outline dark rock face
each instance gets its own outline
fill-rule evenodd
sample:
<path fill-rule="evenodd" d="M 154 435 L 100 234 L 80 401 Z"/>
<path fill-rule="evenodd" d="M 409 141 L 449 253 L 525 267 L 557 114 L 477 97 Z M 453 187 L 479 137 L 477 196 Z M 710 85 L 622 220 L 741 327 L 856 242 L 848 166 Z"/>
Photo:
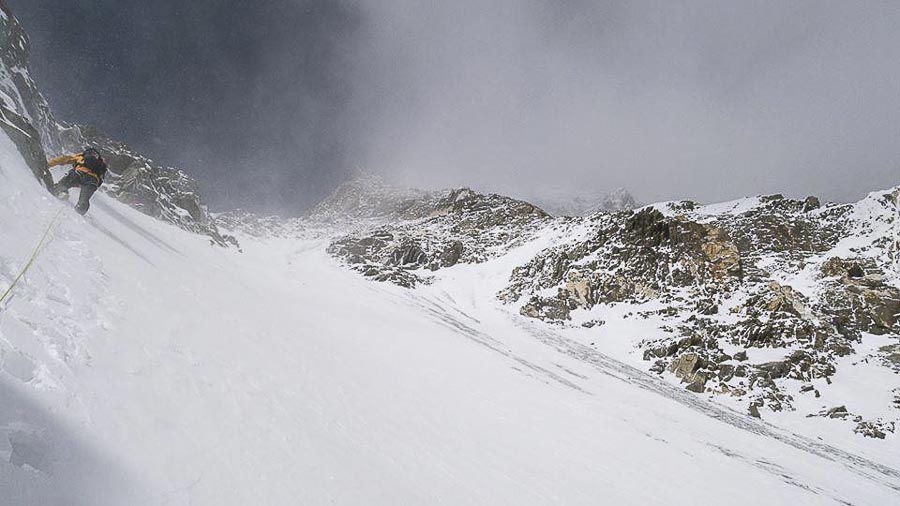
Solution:
<path fill-rule="evenodd" d="M 821 204 L 818 198 L 814 196 L 808 196 L 804 201 L 803 212 L 809 212 L 813 210 L 818 209 L 821 205 Z"/>
<path fill-rule="evenodd" d="M 51 124 L 55 125 L 46 102 L 39 93 L 35 84 L 28 73 L 28 63 L 30 42 L 27 35 L 6 4 L 0 0 L 0 127 L 15 144 L 35 176 L 48 189 L 52 184 L 52 178 L 47 171 L 45 150 L 42 139 L 46 138 L 51 146 L 53 140 Z"/>
<path fill-rule="evenodd" d="M 8 110 L 12 111 L 27 122 L 37 131 L 43 148 L 49 155 L 61 154 L 67 144 L 77 133 L 71 126 L 58 122 L 53 116 L 49 106 L 31 77 L 28 68 L 30 49 L 29 37 L 12 13 L 5 1 L 0 0 L 0 67 L 0 99 Z"/>
<path fill-rule="evenodd" d="M 699 393 L 704 391 L 707 380 L 708 380 L 707 373 L 701 370 L 704 364 L 705 359 L 697 353 L 685 353 L 671 363 L 669 370 L 677 377 L 681 379 L 683 383 L 687 384 L 686 389 Z"/>
<path fill-rule="evenodd" d="M 900 373 L 900 343 L 896 344 L 881 347 L 878 351 L 884 366 L 896 371 L 895 372 Z M 895 403 L 899 409 L 900 407 L 900 395 L 897 395 Z M 900 388 L 896 390 L 900 393 Z"/>
<path fill-rule="evenodd" d="M 36 178 L 49 190 L 53 184 L 53 179 L 47 167 L 47 158 L 40 140 L 40 135 L 27 120 L 4 105 L 0 105 L 0 127 L 3 131 L 13 142 Z"/>
<path fill-rule="evenodd" d="M 462 256 L 464 249 L 462 242 L 457 240 L 452 242 L 444 248 L 444 249 L 440 254 L 440 263 L 441 267 L 451 267 L 459 262 Z"/>
<path fill-rule="evenodd" d="M 547 300 L 534 296 L 521 308 L 520 313 L 525 316 L 552 321 L 568 320 L 571 311 L 577 309 L 577 305 L 566 293 L 563 296 Z"/>
<path fill-rule="evenodd" d="M 832 257 L 825 262 L 820 269 L 823 275 L 828 277 L 851 278 L 860 278 L 865 276 L 865 272 L 861 264 L 857 261 L 848 260 L 837 257 Z"/>
<path fill-rule="evenodd" d="M 80 127 L 83 144 L 99 147 L 111 168 L 103 187 L 106 192 L 122 202 L 150 216 L 172 224 L 191 232 L 208 236 L 211 242 L 219 246 L 238 245 L 233 237 L 220 233 L 215 221 L 200 197 L 197 182 L 181 170 L 159 166 L 152 160 L 135 152 L 123 144 L 112 140 L 92 127 Z M 79 148 L 72 146 L 73 151 Z"/>
<path fill-rule="evenodd" d="M 879 335 L 900 333 L 900 289 L 888 285 L 884 282 L 883 275 L 873 267 L 868 270 L 874 273 L 866 275 L 858 262 L 843 262 L 842 276 L 836 281 L 827 281 L 823 283 L 826 289 L 823 294 L 823 307 L 827 307 L 833 323 L 841 333 L 851 338 L 858 338 L 861 331 Z M 842 259 L 832 259 L 823 266 L 823 273 L 835 272 L 835 265 Z"/>

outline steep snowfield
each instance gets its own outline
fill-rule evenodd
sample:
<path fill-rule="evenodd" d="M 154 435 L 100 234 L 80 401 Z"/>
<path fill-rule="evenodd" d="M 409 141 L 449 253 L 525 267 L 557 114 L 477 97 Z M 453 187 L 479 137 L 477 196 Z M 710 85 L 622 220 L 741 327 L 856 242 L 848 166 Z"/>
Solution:
<path fill-rule="evenodd" d="M 0 135 L 0 289 L 9 285 L 56 214 L 49 241 L 0 314 L 0 505 L 193 504 L 684 504 L 705 499 L 733 504 L 896 504 L 900 497 L 900 456 L 873 451 L 865 458 L 758 421 L 676 388 L 500 307 L 492 296 L 507 280 L 501 275 L 553 238 L 544 237 L 486 265 L 462 265 L 440 272 L 434 284 L 415 291 L 367 281 L 326 256 L 326 241 L 240 238 L 245 253 L 210 246 L 208 240 L 149 218 L 99 193 L 86 219 L 40 190 L 7 137 Z"/>

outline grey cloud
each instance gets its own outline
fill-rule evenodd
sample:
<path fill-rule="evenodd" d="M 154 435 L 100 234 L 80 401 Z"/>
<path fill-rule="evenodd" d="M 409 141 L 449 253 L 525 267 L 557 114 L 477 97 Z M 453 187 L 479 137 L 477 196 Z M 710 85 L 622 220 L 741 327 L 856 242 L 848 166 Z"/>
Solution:
<path fill-rule="evenodd" d="M 8 0 L 32 37 L 34 75 L 62 119 L 90 122 L 168 164 L 184 166 L 198 177 L 215 210 L 238 207 L 293 214 L 319 200 L 356 166 L 382 171 L 415 186 L 462 186 L 525 195 L 544 189 L 556 193 L 626 187 L 644 202 L 685 197 L 711 201 L 758 193 L 815 194 L 840 201 L 895 184 L 900 174 L 900 29 L 900 2 L 875 2 L 754 0 L 750 1 L 470 0 L 267 0 L 255 3 L 236 1 Z M 88 38 L 71 29 L 72 19 L 94 24 L 100 35 Z"/>
<path fill-rule="evenodd" d="M 352 76 L 355 118 L 351 146 L 358 162 L 415 184 L 439 186 L 468 184 L 501 191 L 527 193 L 541 187 L 569 189 L 627 187 L 644 200 L 690 197 L 709 201 L 763 192 L 816 193 L 837 200 L 856 198 L 870 190 L 895 184 L 900 174 L 900 149 L 898 124 L 900 79 L 900 4 L 869 2 L 612 2 L 515 0 L 435 2 L 364 0 L 351 3 L 362 12 L 362 31 Z"/>

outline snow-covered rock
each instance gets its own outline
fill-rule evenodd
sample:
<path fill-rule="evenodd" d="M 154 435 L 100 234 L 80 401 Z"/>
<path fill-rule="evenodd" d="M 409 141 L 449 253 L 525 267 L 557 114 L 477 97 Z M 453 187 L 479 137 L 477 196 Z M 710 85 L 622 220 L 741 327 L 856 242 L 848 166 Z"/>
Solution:
<path fill-rule="evenodd" d="M 509 284 L 498 296 L 518 308 L 522 315 L 564 325 L 594 327 L 597 322 L 609 323 L 612 317 L 645 319 L 655 331 L 635 341 L 651 371 L 680 379 L 688 390 L 729 395 L 741 401 L 755 417 L 763 407 L 773 411 L 793 409 L 797 395 L 818 395 L 838 374 L 842 357 L 852 356 L 866 335 L 888 336 L 900 342 L 900 291 L 893 261 L 897 188 L 872 194 L 856 204 L 820 204 L 817 199 L 793 200 L 777 195 L 704 206 L 689 202 L 657 204 L 638 211 L 599 215 L 567 226 L 588 228 L 588 235 L 551 246 L 514 271 Z M 900 416 L 886 405 L 878 417 L 857 420 L 859 434 L 877 433 L 863 428 L 873 425 L 890 432 Z M 893 349 L 889 347 L 874 356 L 888 356 Z M 623 314 L 621 307 L 634 308 Z"/>
<path fill-rule="evenodd" d="M 111 170 L 101 190 L 153 217 L 173 224 L 191 232 L 207 235 L 214 244 L 223 246 L 235 243 L 234 239 L 221 235 L 201 198 L 196 181 L 181 170 L 163 167 L 149 158 L 106 136 L 94 128 L 64 123 L 56 119 L 28 70 L 29 50 L 29 38 L 4 1 L 0 0 L 0 74 L 0 128 L 13 140 L 32 172 L 46 186 L 52 184 L 53 176 L 47 171 L 46 159 L 51 156 L 79 151 L 88 143 L 102 148 Z"/>
<path fill-rule="evenodd" d="M 689 390 L 731 398 L 754 416 L 797 409 L 799 396 L 819 397 L 858 351 L 865 336 L 886 336 L 900 343 L 900 290 L 894 257 L 897 189 L 875 192 L 856 204 L 823 204 L 815 197 L 795 201 L 776 194 L 708 205 L 685 201 L 655 204 L 636 210 L 597 213 L 586 217 L 552 218 L 532 204 L 496 195 L 485 195 L 466 189 L 432 192 L 393 188 L 369 176 L 346 183 L 315 213 L 335 224 L 353 223 L 353 231 L 333 227 L 328 252 L 367 277 L 411 288 L 434 281 L 435 274 L 461 264 L 478 264 L 506 256 L 511 251 L 545 243 L 509 273 L 509 280 L 497 297 L 522 315 L 562 328 L 578 328 L 585 339 L 606 334 L 627 319 L 643 320 L 645 332 L 628 346 L 640 355 L 647 370 L 679 381 Z M 868 435 L 891 432 L 900 415 L 887 404 L 856 421 L 856 433 Z M 895 347 L 883 346 L 870 352 L 873 368 L 892 367 Z M 295 220 L 293 230 L 310 226 Z M 277 220 L 261 228 L 277 230 Z"/>
<path fill-rule="evenodd" d="M 390 281 L 409 287 L 429 280 L 429 272 L 461 263 L 478 263 L 502 255 L 511 248 L 526 241 L 550 218 L 544 211 L 529 203 L 494 194 L 482 194 L 466 188 L 426 193 L 418 198 L 404 200 L 388 214 L 378 216 L 394 218 L 384 224 L 350 233 L 333 241 L 329 249 L 331 253 L 367 276 L 382 281 Z"/>
<path fill-rule="evenodd" d="M 45 151 L 51 155 L 60 154 L 77 136 L 77 129 L 58 121 L 53 115 L 47 102 L 40 92 L 28 69 L 30 49 L 30 40 L 24 29 L 14 16 L 4 0 L 0 0 L 0 10 L 4 14 L 0 19 L 0 100 L 5 107 L 26 120 L 38 132 Z"/>
<path fill-rule="evenodd" d="M 82 144 L 98 147 L 112 169 L 102 188 L 118 200 L 150 216 L 172 224 L 191 232 L 208 236 L 213 244 L 221 246 L 238 245 L 234 237 L 220 232 L 215 219 L 210 213 L 200 194 L 197 181 L 180 169 L 161 166 L 149 158 L 131 149 L 127 145 L 112 140 L 94 127 L 79 127 Z"/>
<path fill-rule="evenodd" d="M 900 341 L 900 292 L 893 260 L 896 189 L 873 193 L 858 204 L 823 204 L 814 197 L 796 201 L 777 194 L 703 206 L 689 201 L 656 204 L 634 211 L 605 212 L 578 218 L 553 218 L 527 202 L 460 189 L 443 193 L 393 189 L 370 177 L 348 182 L 326 201 L 331 223 L 354 222 L 355 231 L 341 234 L 337 228 L 328 251 L 367 277 L 408 287 L 431 283 L 435 272 L 462 264 L 483 263 L 551 235 L 555 238 L 511 272 L 509 282 L 497 296 L 525 316 L 558 326 L 582 328 L 588 340 L 591 332 L 603 335 L 623 319 L 642 319 L 651 331 L 633 341 L 649 371 L 674 378 L 692 392 L 718 394 L 734 399 L 753 415 L 796 409 L 798 395 L 819 396 L 835 378 L 845 358 L 854 356 L 865 335 L 889 336 Z M 868 435 L 892 432 L 898 413 L 878 411 L 856 421 L 858 433 Z M 893 346 L 872 351 L 873 367 L 883 367 L 894 355 Z"/>

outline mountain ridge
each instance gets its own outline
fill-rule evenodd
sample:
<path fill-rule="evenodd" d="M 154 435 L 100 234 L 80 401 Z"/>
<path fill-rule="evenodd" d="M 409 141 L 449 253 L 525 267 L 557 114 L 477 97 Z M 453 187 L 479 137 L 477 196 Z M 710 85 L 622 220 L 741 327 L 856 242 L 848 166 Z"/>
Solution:
<path fill-rule="evenodd" d="M 374 280 L 390 282 L 410 289 L 433 282 L 439 273 L 459 265 L 485 263 L 550 234 L 558 238 L 511 271 L 508 285 L 496 296 L 524 316 L 566 328 L 581 327 L 583 332 L 601 332 L 611 316 L 644 319 L 657 328 L 648 336 L 633 339 L 631 353 L 640 353 L 646 371 L 678 380 L 690 392 L 735 398 L 750 415 L 758 417 L 809 404 L 800 397 L 818 398 L 849 357 L 855 356 L 865 334 L 890 338 L 867 358 L 890 370 L 900 370 L 900 274 L 896 262 L 896 204 L 900 187 L 877 191 L 855 204 L 821 203 L 815 196 L 795 201 L 776 194 L 705 205 L 687 201 L 666 202 L 618 212 L 603 212 L 585 217 L 553 217 L 526 202 L 459 189 L 433 193 L 413 191 L 385 199 L 385 187 L 376 184 L 374 194 L 402 209 L 426 210 L 419 213 L 381 212 L 373 222 L 357 223 L 363 217 L 355 207 L 346 217 L 333 216 L 328 252 L 351 268 Z M 896 432 L 900 418 L 891 401 L 870 418 L 851 412 L 831 418 L 852 422 L 854 432 L 879 439 Z M 363 182 L 355 181 L 353 199 L 365 201 Z M 440 202 L 466 202 L 451 209 Z M 622 315 L 623 307 L 633 307 L 633 316 Z M 339 224 L 357 221 L 352 231 Z M 890 395 L 900 401 L 900 387 Z"/>
<path fill-rule="evenodd" d="M 740 408 L 755 417 L 804 408 L 808 415 L 848 421 L 854 431 L 879 440 L 894 434 L 900 418 L 888 402 L 864 415 L 842 405 L 824 406 L 814 413 L 806 397 L 817 399 L 867 339 L 884 343 L 864 358 L 889 371 L 900 371 L 900 277 L 897 273 L 897 187 L 875 192 L 856 204 L 821 203 L 813 196 L 800 201 L 773 194 L 708 205 L 683 200 L 639 206 L 625 190 L 612 191 L 607 199 L 573 197 L 570 202 L 552 202 L 550 212 L 531 202 L 470 189 L 420 190 L 391 185 L 372 174 L 362 174 L 339 185 L 330 196 L 299 218 L 264 217 L 238 210 L 212 214 L 203 203 L 195 181 L 181 169 L 163 167 L 92 127 L 58 122 L 28 72 L 28 36 L 0 0 L 0 124 L 32 171 L 46 187 L 48 175 L 40 167 L 47 154 L 76 150 L 88 143 L 101 146 L 114 168 L 103 192 L 147 215 L 209 239 L 213 245 L 239 247 L 238 240 L 220 229 L 259 240 L 311 238 L 327 242 L 327 252 L 342 264 L 372 280 L 389 282 L 413 290 L 442 280 L 463 268 L 491 263 L 529 248 L 537 248 L 508 270 L 508 282 L 493 296 L 518 314 L 591 341 L 611 328 L 628 327 L 626 320 L 643 320 L 644 335 L 626 337 L 629 354 L 639 354 L 643 370 L 674 380 L 691 392 L 738 399 Z M 900 389 L 883 397 L 900 399 Z"/>

